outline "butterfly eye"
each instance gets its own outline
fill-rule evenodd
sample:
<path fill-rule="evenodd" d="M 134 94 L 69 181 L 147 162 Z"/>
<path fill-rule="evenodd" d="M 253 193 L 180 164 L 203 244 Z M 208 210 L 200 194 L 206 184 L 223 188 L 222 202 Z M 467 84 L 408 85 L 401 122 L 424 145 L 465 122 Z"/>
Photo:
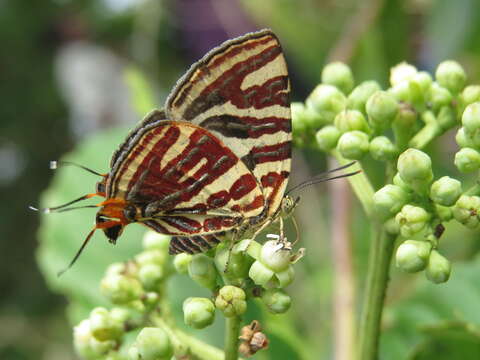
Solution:
<path fill-rule="evenodd" d="M 136 213 L 137 215 L 137 210 L 135 206 L 131 205 L 127 205 L 123 210 L 125 218 L 130 221 L 133 222 L 135 221 Z"/>

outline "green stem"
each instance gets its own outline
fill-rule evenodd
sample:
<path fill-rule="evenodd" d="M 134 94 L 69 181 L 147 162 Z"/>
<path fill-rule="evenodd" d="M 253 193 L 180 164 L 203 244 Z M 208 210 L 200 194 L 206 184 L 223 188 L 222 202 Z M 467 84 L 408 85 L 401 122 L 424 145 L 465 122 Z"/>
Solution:
<path fill-rule="evenodd" d="M 162 328 L 168 335 L 175 350 L 175 356 L 178 358 L 184 358 L 190 355 L 195 359 L 206 360 L 224 360 L 224 352 L 219 349 L 193 337 L 172 326 L 160 316 L 156 316 L 152 318 L 155 325 Z"/>
<path fill-rule="evenodd" d="M 353 176 L 350 176 L 347 178 L 355 194 L 361 203 L 368 217 L 372 218 L 374 210 L 373 204 L 373 200 L 374 190 L 368 178 L 362 168 L 359 162 L 357 162 L 348 169 L 354 171 L 360 170 L 361 172 Z M 334 149 L 331 154 L 336 158 L 340 165 L 346 165 L 352 161 L 344 158 Z"/>
<path fill-rule="evenodd" d="M 238 339 L 240 331 L 240 327 L 241 323 L 240 317 L 236 316 L 230 317 L 225 318 L 225 323 L 226 327 L 225 332 L 225 341 L 224 346 L 225 360 L 236 360 L 238 357 Z"/>
<path fill-rule="evenodd" d="M 378 344 L 380 336 L 380 326 L 386 291 L 389 278 L 389 269 L 394 247 L 395 236 L 388 234 L 377 225 L 375 230 L 373 242 L 370 247 L 367 275 L 366 287 L 362 309 L 358 334 L 359 334 L 359 360 L 374 360 L 378 358 Z"/>
<path fill-rule="evenodd" d="M 422 118 L 425 123 L 425 126 L 409 141 L 409 146 L 414 148 L 421 149 L 427 145 L 436 137 L 442 134 L 443 132 L 442 128 L 440 127 L 436 118 L 432 111 L 427 111 L 422 114 Z"/>

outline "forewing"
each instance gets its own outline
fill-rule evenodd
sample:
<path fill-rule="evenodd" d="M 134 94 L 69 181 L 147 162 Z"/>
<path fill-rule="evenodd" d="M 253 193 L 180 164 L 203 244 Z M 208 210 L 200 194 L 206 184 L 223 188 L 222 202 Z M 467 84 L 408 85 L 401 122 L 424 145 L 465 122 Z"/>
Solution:
<path fill-rule="evenodd" d="M 287 69 L 281 47 L 275 35 L 269 30 L 263 30 L 228 41 L 211 51 L 192 67 L 178 83 L 166 103 L 166 112 L 169 119 L 180 121 L 188 121 L 210 131 L 235 153 L 253 173 L 262 188 L 262 192 L 268 203 L 268 214 L 277 211 L 283 196 L 290 170 L 291 146 L 291 120 L 289 94 L 290 88 Z"/>
<path fill-rule="evenodd" d="M 118 156 L 114 171 L 110 174 L 107 184 L 108 198 L 123 198 L 143 208 L 143 223 L 163 233 L 178 235 L 207 234 L 232 229 L 245 217 L 254 217 L 261 213 L 266 203 L 260 187 L 252 173 L 236 155 L 216 137 L 206 130 L 190 123 L 165 120 L 149 124 L 149 129 L 137 134 L 133 144 L 123 156 Z"/>

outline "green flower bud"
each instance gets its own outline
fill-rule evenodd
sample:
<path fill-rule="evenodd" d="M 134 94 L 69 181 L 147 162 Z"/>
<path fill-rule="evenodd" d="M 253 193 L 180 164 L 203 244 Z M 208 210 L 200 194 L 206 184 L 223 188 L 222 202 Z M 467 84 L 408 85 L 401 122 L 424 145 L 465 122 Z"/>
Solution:
<path fill-rule="evenodd" d="M 249 270 L 249 277 L 253 280 L 255 284 L 260 285 L 265 287 L 273 278 L 275 274 L 274 271 L 269 268 L 263 264 L 259 261 L 255 261 L 252 265 Z"/>
<path fill-rule="evenodd" d="M 259 261 L 255 261 L 250 268 L 249 273 L 249 277 L 253 280 L 255 284 L 260 285 L 266 288 L 286 287 L 288 285 L 293 281 L 294 277 L 294 273 L 293 266 L 289 266 L 286 270 L 276 273 L 268 267 Z"/>
<path fill-rule="evenodd" d="M 472 196 L 462 195 L 457 201 L 455 205 L 452 210 L 454 218 L 459 222 L 469 228 L 474 229 L 478 226 L 479 222 L 480 204 L 480 197 L 476 196 Z"/>
<path fill-rule="evenodd" d="M 480 153 L 472 148 L 466 147 L 461 149 L 455 154 L 455 158 L 454 163 L 455 165 L 461 172 L 466 173 L 472 172 L 478 170 L 480 167 Z"/>
<path fill-rule="evenodd" d="M 337 114 L 334 120 L 334 124 L 337 129 L 342 133 L 350 131 L 357 130 L 367 133 L 371 133 L 367 122 L 365 118 L 361 112 L 357 110 L 344 110 Z"/>
<path fill-rule="evenodd" d="M 94 337 L 93 336 L 90 340 L 89 344 L 90 348 L 96 356 L 93 357 L 93 359 L 97 359 L 100 358 L 105 359 L 109 357 L 109 353 L 113 350 L 114 350 L 117 345 L 117 342 L 113 340 L 100 341 L 98 340 Z"/>
<path fill-rule="evenodd" d="M 385 161 L 392 160 L 395 156 L 397 154 L 397 150 L 395 146 L 390 139 L 384 136 L 379 136 L 372 139 L 369 146 L 370 153 L 372 157 L 376 160 L 381 161 Z"/>
<path fill-rule="evenodd" d="M 396 215 L 395 219 L 399 225 L 402 236 L 406 237 L 410 237 L 414 235 L 424 229 L 431 217 L 431 215 L 424 209 L 420 207 L 407 204 L 403 206 L 402 210 Z"/>
<path fill-rule="evenodd" d="M 466 135 L 465 130 L 462 126 L 458 130 L 455 138 L 457 143 L 461 148 L 468 147 L 473 147 L 474 145 L 471 138 L 470 137 Z"/>
<path fill-rule="evenodd" d="M 321 76 L 322 83 L 332 85 L 336 87 L 346 94 L 350 93 L 354 86 L 354 80 L 352 72 L 350 68 L 345 64 L 341 62 L 333 62 L 326 65 L 323 70 Z"/>
<path fill-rule="evenodd" d="M 306 100 L 306 104 L 307 108 L 313 109 L 325 121 L 322 123 L 332 123 L 334 118 L 336 114 L 345 109 L 346 105 L 346 99 L 343 93 L 335 87 L 331 85 L 322 84 L 317 86 Z"/>
<path fill-rule="evenodd" d="M 168 235 L 161 234 L 150 230 L 145 233 L 145 234 L 143 238 L 143 245 L 144 249 L 149 250 L 155 249 L 168 253 L 168 250 L 171 237 Z"/>
<path fill-rule="evenodd" d="M 209 289 L 214 289 L 216 285 L 216 278 L 217 274 L 213 260 L 209 257 L 203 254 L 198 254 L 193 256 L 188 266 L 188 273 L 191 278 L 200 285 Z"/>
<path fill-rule="evenodd" d="M 390 184 L 387 184 L 376 192 L 373 197 L 373 201 L 375 209 L 375 212 L 380 219 L 385 220 L 394 215 L 406 204 L 409 199 L 409 196 L 407 192 L 399 186 Z"/>
<path fill-rule="evenodd" d="M 464 128 L 467 135 L 471 136 L 480 131 L 480 102 L 474 102 L 466 107 L 465 111 L 463 112 L 462 119 L 462 124 Z"/>
<path fill-rule="evenodd" d="M 393 86 L 391 87 L 395 86 L 400 83 L 411 80 L 417 73 L 418 72 L 416 68 L 412 65 L 405 62 L 402 62 L 391 68 L 390 73 L 390 84 Z"/>
<path fill-rule="evenodd" d="M 397 101 L 402 102 L 412 102 L 411 100 L 414 94 L 411 93 L 412 88 L 410 87 L 411 83 L 408 81 L 403 81 L 390 88 L 388 91 Z"/>
<path fill-rule="evenodd" d="M 472 103 L 479 101 L 480 101 L 480 85 L 470 85 L 466 87 L 465 87 L 462 92 L 460 96 L 461 104 L 465 107 Z"/>
<path fill-rule="evenodd" d="M 124 274 L 126 271 L 126 263 L 121 262 L 123 263 L 117 262 L 119 263 L 113 263 L 108 266 L 106 271 L 106 275 L 115 275 Z"/>
<path fill-rule="evenodd" d="M 365 81 L 360 84 L 352 91 L 348 97 L 347 102 L 347 108 L 356 110 L 360 111 L 364 114 L 366 111 L 366 104 L 371 95 L 382 88 L 380 86 L 376 81 Z"/>
<path fill-rule="evenodd" d="M 430 254 L 432 247 L 431 243 L 427 241 L 405 240 L 398 248 L 396 252 L 396 266 L 406 272 L 413 273 L 424 270 L 428 263 Z"/>
<path fill-rule="evenodd" d="M 296 104 L 292 109 L 292 118 L 293 130 L 294 136 L 302 136 L 303 134 L 311 129 L 315 130 L 324 126 L 327 122 L 325 118 L 323 117 L 313 109 L 305 106 L 301 103 L 293 103 Z"/>
<path fill-rule="evenodd" d="M 146 264 L 141 266 L 139 270 L 138 277 L 144 288 L 147 290 L 153 291 L 158 290 L 158 286 L 160 285 L 162 281 L 165 277 L 165 273 L 162 267 L 155 264 Z"/>
<path fill-rule="evenodd" d="M 438 109 L 442 107 L 443 106 L 448 106 L 450 105 L 452 100 L 452 96 L 449 90 L 441 86 L 437 83 L 433 82 L 431 86 L 428 94 L 428 98 L 431 103 L 433 109 Z"/>
<path fill-rule="evenodd" d="M 247 277 L 249 269 L 254 260 L 249 256 L 246 255 L 245 251 L 240 251 L 230 250 L 229 245 L 221 247 L 220 245 L 217 249 L 215 256 L 215 264 L 219 272 L 224 274 L 228 279 L 232 280 L 239 279 L 243 279 Z"/>
<path fill-rule="evenodd" d="M 190 326 L 197 329 L 201 329 L 206 327 L 212 324 L 214 320 L 215 316 L 215 307 L 213 303 L 210 299 L 204 298 L 194 297 L 190 297 L 185 300 L 183 304 L 184 321 L 186 325 Z"/>
<path fill-rule="evenodd" d="M 218 309 L 222 311 L 225 317 L 230 317 L 239 316 L 245 313 L 247 306 L 246 300 L 246 295 L 244 291 L 240 288 L 235 286 L 228 285 L 221 288 L 215 300 L 215 305 Z"/>
<path fill-rule="evenodd" d="M 134 300 L 139 299 L 143 292 L 143 288 L 139 281 L 135 278 L 129 276 L 121 275 L 107 275 L 101 280 L 101 290 L 102 294 L 110 300 L 114 304 L 119 304 L 119 305 L 128 303 Z"/>
<path fill-rule="evenodd" d="M 109 313 L 111 318 L 115 321 L 121 324 L 123 324 L 128 321 L 134 316 L 137 315 L 128 308 L 124 307 L 113 307 L 110 311 Z"/>
<path fill-rule="evenodd" d="M 163 266 L 168 260 L 168 253 L 165 252 L 157 249 L 148 249 L 150 250 L 145 250 L 135 256 L 135 260 L 139 266 L 142 266 L 148 264 L 152 264 L 160 266 Z"/>
<path fill-rule="evenodd" d="M 141 330 L 136 339 L 135 345 L 142 360 L 170 360 L 173 355 L 173 348 L 169 336 L 163 329 L 154 327 L 146 327 Z"/>
<path fill-rule="evenodd" d="M 264 291 L 261 298 L 264 303 L 269 311 L 273 313 L 278 314 L 284 313 L 288 311 L 291 305 L 291 297 L 282 290 L 278 289 L 270 289 L 265 291 Z"/>
<path fill-rule="evenodd" d="M 451 208 L 449 207 L 444 206 L 436 204 L 435 205 L 435 210 L 438 217 L 442 222 L 446 222 L 450 221 L 453 217 L 453 213 Z"/>
<path fill-rule="evenodd" d="M 94 351 L 90 345 L 93 338 L 90 328 L 90 323 L 88 319 L 81 321 L 78 325 L 74 327 L 73 333 L 74 345 L 76 352 L 82 357 L 88 359 L 93 359 L 98 358 L 99 354 Z"/>
<path fill-rule="evenodd" d="M 119 338 L 123 333 L 123 327 L 121 322 L 119 322 L 111 317 L 107 309 L 101 307 L 97 307 L 92 310 L 89 317 L 90 325 L 90 329 L 92 334 L 98 341 L 115 340 Z"/>
<path fill-rule="evenodd" d="M 454 205 L 462 193 L 462 189 L 461 182 L 448 176 L 444 176 L 433 183 L 431 187 L 430 194 L 430 198 L 436 203 L 445 206 L 450 206 Z"/>
<path fill-rule="evenodd" d="M 131 360 L 142 360 L 141 357 L 139 350 L 135 345 L 133 345 L 129 348 L 128 353 L 128 359 Z"/>
<path fill-rule="evenodd" d="M 294 137 L 303 135 L 308 129 L 308 120 L 306 120 L 307 116 L 306 109 L 303 103 L 299 102 L 292 102 L 291 105 L 292 127 L 292 132 Z"/>
<path fill-rule="evenodd" d="M 440 85 L 446 88 L 453 93 L 457 93 L 463 89 L 465 85 L 466 81 L 466 74 L 460 64 L 455 61 L 449 60 L 448 61 L 444 61 L 438 65 L 435 75 L 436 79 Z"/>
<path fill-rule="evenodd" d="M 316 139 L 318 147 L 323 151 L 328 152 L 332 150 L 336 147 L 338 140 L 341 134 L 339 130 L 335 126 L 331 125 L 327 125 L 319 130 L 316 134 Z"/>
<path fill-rule="evenodd" d="M 407 192 L 412 192 L 413 190 L 408 184 L 403 181 L 399 173 L 397 172 L 394 177 L 393 180 L 393 184 L 398 186 L 400 187 Z"/>
<path fill-rule="evenodd" d="M 419 86 L 420 90 L 424 93 L 427 92 L 433 81 L 431 76 L 428 72 L 422 71 L 421 71 L 412 76 L 410 80 L 410 81 L 415 83 Z"/>
<path fill-rule="evenodd" d="M 368 120 L 372 127 L 379 129 L 384 129 L 390 126 L 391 123 L 396 116 L 399 110 L 399 106 L 397 101 L 392 95 L 387 92 L 383 91 L 377 91 L 369 98 L 366 104 L 366 112 L 368 116 Z"/>
<path fill-rule="evenodd" d="M 189 264 L 192 258 L 191 254 L 184 253 L 180 253 L 174 257 L 173 264 L 176 270 L 179 274 L 187 274 Z"/>
<path fill-rule="evenodd" d="M 414 128 L 415 123 L 417 119 L 417 114 L 415 110 L 410 106 L 406 104 L 401 104 L 399 108 L 399 112 L 393 123 L 394 127 L 401 130 L 401 131 L 405 132 L 406 130 L 411 133 Z"/>
<path fill-rule="evenodd" d="M 281 243 L 275 240 L 271 240 L 266 242 L 262 247 L 260 254 L 259 260 L 266 266 L 275 272 L 280 272 L 286 270 L 290 266 L 291 250 L 287 248 Z"/>
<path fill-rule="evenodd" d="M 357 130 L 344 133 L 340 138 L 337 145 L 337 149 L 344 158 L 358 160 L 365 156 L 369 149 L 369 144 L 368 135 L 360 131 Z"/>
<path fill-rule="evenodd" d="M 397 166 L 400 176 L 404 182 L 411 186 L 417 191 L 419 191 L 431 182 L 433 178 L 433 175 L 430 157 L 425 153 L 417 149 L 409 148 L 399 156 Z"/>
<path fill-rule="evenodd" d="M 398 235 L 400 232 L 400 227 L 396 221 L 394 217 L 391 218 L 385 221 L 383 225 L 386 232 L 392 235 Z"/>
<path fill-rule="evenodd" d="M 426 269 L 426 275 L 429 280 L 437 284 L 446 282 L 449 279 L 451 271 L 451 264 L 446 258 L 439 254 L 437 250 L 432 250 L 430 254 L 428 265 Z"/>

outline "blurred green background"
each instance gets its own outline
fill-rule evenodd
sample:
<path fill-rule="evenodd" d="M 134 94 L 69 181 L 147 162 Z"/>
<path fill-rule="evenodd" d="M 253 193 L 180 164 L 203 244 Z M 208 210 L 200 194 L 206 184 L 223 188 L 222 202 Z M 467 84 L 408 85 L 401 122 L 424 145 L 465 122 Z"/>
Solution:
<path fill-rule="evenodd" d="M 291 77 L 293 100 L 302 101 L 319 81 L 321 68 L 330 60 L 341 60 L 351 65 L 357 82 L 374 78 L 386 88 L 390 67 L 405 60 L 430 73 L 440 61 L 453 58 L 465 67 L 470 83 L 480 83 L 480 2 L 473 0 L 367 0 L 247 0 L 237 1 L 207 0 L 55 0 L 48 1 L 0 0 L 0 193 L 0 229 L 2 236 L 0 247 L 0 359 L 75 359 L 71 343 L 71 326 L 84 316 L 89 307 L 102 301 L 98 294 L 98 283 L 108 263 L 132 256 L 139 247 L 140 226 L 132 226 L 114 249 L 98 233 L 77 266 L 59 280 L 52 275 L 68 262 L 93 222 L 93 211 L 86 210 L 47 217 L 40 233 L 44 243 L 38 256 L 45 278 L 37 265 L 40 217 L 26 208 L 31 204 L 39 205 L 42 192 L 52 183 L 54 173 L 48 169 L 48 162 L 73 151 L 68 157 L 102 172 L 108 171 L 108 160 L 117 145 L 153 103 L 161 107 L 170 89 L 191 63 L 224 40 L 265 27 L 271 27 L 280 39 L 285 51 Z M 480 359 L 480 312 L 480 261 L 477 234 L 459 227 L 448 226 L 441 250 L 455 263 L 452 278 L 446 285 L 436 286 L 429 283 L 422 276 L 404 275 L 393 269 L 383 324 L 384 334 L 381 340 L 381 359 Z M 335 353 L 334 330 L 338 316 L 333 295 L 338 275 L 330 237 L 331 199 L 325 185 L 305 190 L 297 215 L 308 256 L 302 261 L 297 279 L 289 289 L 295 303 L 286 318 L 267 319 L 273 329 L 272 350 L 264 359 L 333 359 Z M 356 294 L 359 300 L 364 285 L 369 226 L 354 200 L 348 211 L 353 223 L 345 225 L 353 235 L 351 252 Z M 92 191 L 96 178 L 77 169 L 61 169 L 43 203 L 54 205 Z M 457 149 L 450 132 L 428 148 L 434 160 L 436 175 L 460 176 L 453 165 L 453 155 Z M 293 185 L 325 169 L 327 161 L 322 153 L 312 151 L 294 153 Z M 191 285 L 179 278 L 171 287 L 178 304 L 194 290 L 184 290 Z M 383 181 L 377 162 L 365 164 L 377 188 Z M 218 331 L 200 335 L 219 345 Z M 68 308 L 65 292 L 76 299 Z M 462 179 L 471 184 L 475 179 L 471 177 Z"/>

